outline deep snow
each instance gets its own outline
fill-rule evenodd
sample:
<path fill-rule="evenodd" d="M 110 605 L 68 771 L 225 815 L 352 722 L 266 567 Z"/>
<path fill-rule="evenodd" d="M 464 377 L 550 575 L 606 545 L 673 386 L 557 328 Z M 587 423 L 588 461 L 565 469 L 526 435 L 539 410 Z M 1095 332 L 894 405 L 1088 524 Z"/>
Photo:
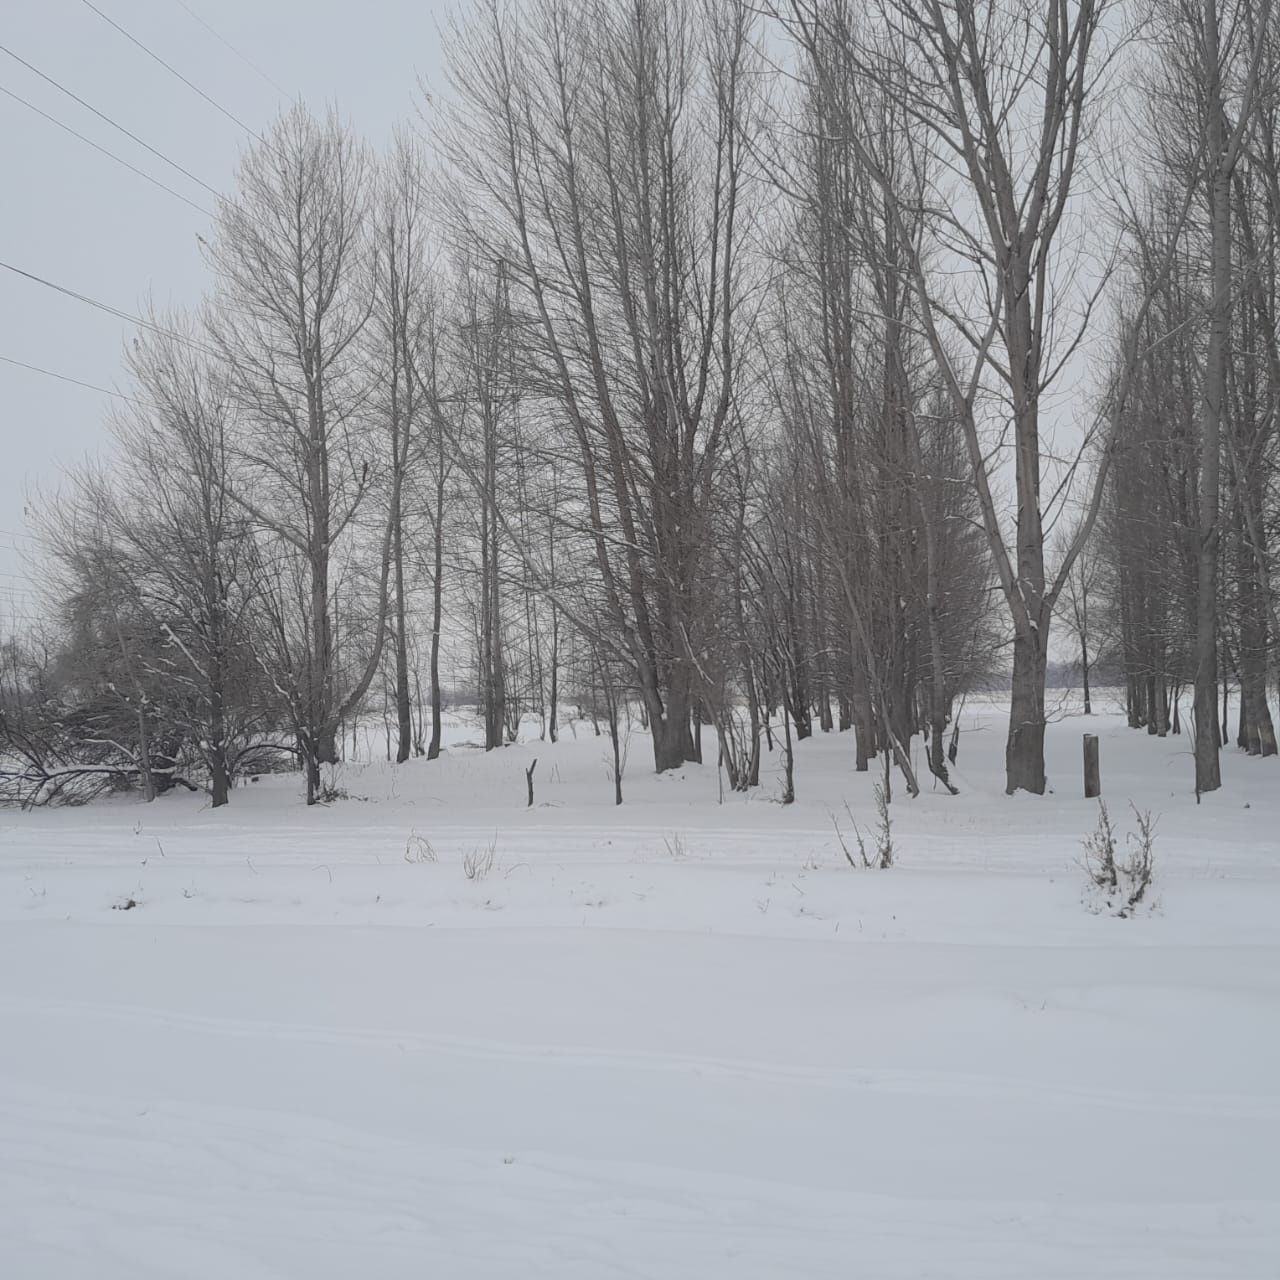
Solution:
<path fill-rule="evenodd" d="M 623 808 L 613 809 L 604 741 L 582 723 L 557 746 L 532 741 L 485 756 L 462 721 L 441 761 L 347 766 L 340 779 L 353 798 L 308 812 L 293 778 L 263 779 L 216 814 L 186 795 L 0 818 L 0 1276 L 18 1278 L 673 1277 L 1276 1278 L 1280 1262 L 1280 763 L 1224 753 L 1225 789 L 1194 805 L 1186 738 L 1148 739 L 1109 717 L 1064 717 L 1049 729 L 1054 795 L 1003 797 L 1001 709 L 966 712 L 956 799 L 932 792 L 892 805 L 899 865 L 886 872 L 850 869 L 831 825 L 872 824 L 871 777 L 853 775 L 848 734 L 799 745 L 796 806 L 777 806 L 776 759 L 759 793 L 719 802 L 713 766 L 653 777 L 645 738 L 632 735 Z M 1081 731 L 1101 731 L 1105 796 L 1120 828 L 1133 827 L 1128 800 L 1158 813 L 1156 908 L 1128 921 L 1088 912 L 1078 860 L 1096 810 L 1079 796 Z M 494 869 L 468 881 L 463 855 L 494 842 Z M 537 755 L 537 808 L 524 809 L 524 768 Z"/>

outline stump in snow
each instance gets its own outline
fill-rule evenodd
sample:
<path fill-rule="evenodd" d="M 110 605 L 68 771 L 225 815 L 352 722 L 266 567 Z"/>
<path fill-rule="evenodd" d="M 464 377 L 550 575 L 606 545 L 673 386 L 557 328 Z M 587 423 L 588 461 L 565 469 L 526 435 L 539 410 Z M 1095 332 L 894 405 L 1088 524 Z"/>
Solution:
<path fill-rule="evenodd" d="M 1084 734 L 1083 739 L 1084 798 L 1095 798 L 1101 796 L 1099 740 L 1096 734 Z"/>

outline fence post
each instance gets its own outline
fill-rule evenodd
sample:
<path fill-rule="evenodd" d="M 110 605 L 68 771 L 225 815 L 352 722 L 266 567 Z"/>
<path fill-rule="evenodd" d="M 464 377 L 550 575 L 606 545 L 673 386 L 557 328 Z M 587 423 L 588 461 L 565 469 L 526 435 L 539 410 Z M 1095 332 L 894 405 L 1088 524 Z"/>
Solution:
<path fill-rule="evenodd" d="M 1095 798 L 1101 795 L 1099 742 L 1097 735 L 1086 733 L 1083 737 L 1084 794 L 1086 798 Z"/>

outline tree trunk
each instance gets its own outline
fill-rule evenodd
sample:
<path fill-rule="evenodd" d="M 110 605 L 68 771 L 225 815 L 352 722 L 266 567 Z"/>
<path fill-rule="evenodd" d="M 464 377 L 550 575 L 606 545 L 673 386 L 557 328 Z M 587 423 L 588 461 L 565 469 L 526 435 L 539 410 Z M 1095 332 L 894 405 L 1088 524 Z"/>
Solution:
<path fill-rule="evenodd" d="M 679 767 L 696 758 L 691 726 L 691 706 L 690 673 L 685 663 L 671 663 L 665 699 L 659 688 L 656 671 L 645 654 L 636 661 L 636 669 L 640 679 L 642 700 L 648 717 L 654 752 L 655 771 L 659 773 Z"/>
<path fill-rule="evenodd" d="M 1020 630 L 1015 634 L 1009 730 L 1006 751 L 1006 783 L 1007 795 L 1022 789 L 1038 795 L 1044 794 L 1046 784 L 1044 760 L 1046 656 L 1041 629 Z"/>
<path fill-rule="evenodd" d="M 403 763 L 409 759 L 412 749 L 411 698 L 408 667 L 402 521 L 397 493 L 396 498 L 396 510 L 393 514 L 393 547 L 395 582 L 395 695 L 398 733 L 396 755 L 396 763 Z"/>
<path fill-rule="evenodd" d="M 847 688 L 842 687 L 838 696 L 838 728 L 841 733 L 850 729 L 853 723 L 852 699 Z"/>
<path fill-rule="evenodd" d="M 140 775 L 142 780 L 145 800 L 149 803 L 156 799 L 156 788 L 151 762 L 151 747 L 149 731 L 146 721 L 145 709 L 140 708 L 137 714 L 138 732 L 138 754 Z"/>
<path fill-rule="evenodd" d="M 855 736 L 855 771 L 860 772 L 868 771 L 870 760 L 875 757 L 877 749 L 875 723 L 863 660 L 864 655 L 858 654 L 856 644 L 854 650 L 855 654 L 853 672 L 852 714 Z"/>
<path fill-rule="evenodd" d="M 1195 664 L 1194 706 L 1195 710 L 1195 789 L 1197 797 L 1221 786 L 1217 714 L 1218 556 L 1219 536 L 1221 435 L 1226 382 L 1231 296 L 1230 171 L 1222 96 L 1217 0 L 1205 0 L 1203 32 L 1209 178 L 1208 198 L 1211 242 L 1208 335 L 1201 413 L 1198 541 L 1196 559 Z"/>
<path fill-rule="evenodd" d="M 439 663 L 443 605 L 443 508 L 445 484 L 444 435 L 440 431 L 437 455 L 436 507 L 434 517 L 434 548 L 432 626 L 429 663 L 430 671 L 430 691 L 432 731 L 427 753 L 428 761 L 438 758 L 441 748 L 442 726 L 442 704 Z"/>
<path fill-rule="evenodd" d="M 781 709 L 784 732 L 784 786 L 781 804 L 789 805 L 795 802 L 794 771 L 794 761 L 791 723 L 785 700 Z"/>
<path fill-rule="evenodd" d="M 622 779 L 622 767 L 616 702 L 611 700 L 609 712 L 609 725 L 613 762 L 615 806 L 621 806 L 623 802 Z"/>
<path fill-rule="evenodd" d="M 555 744 L 558 740 L 559 731 L 558 710 L 559 688 L 559 634 L 558 613 L 553 602 L 551 609 L 552 613 L 552 627 L 550 661 L 550 699 L 548 733 L 551 743 Z"/>
<path fill-rule="evenodd" d="M 219 659 L 211 665 L 210 720 L 209 742 L 207 761 L 210 772 L 210 783 L 212 807 L 217 808 L 229 804 L 230 773 L 227 762 L 226 732 L 222 666 Z"/>
<path fill-rule="evenodd" d="M 306 804 L 311 807 L 318 802 L 321 788 L 321 775 L 320 771 L 321 761 L 314 739 L 309 735 L 302 735 L 299 740 L 306 780 Z"/>
<path fill-rule="evenodd" d="M 745 789 L 759 786 L 760 746 L 761 729 L 759 693 L 750 654 L 744 653 L 743 666 L 748 708 L 750 741 L 748 759 L 745 772 Z"/>
<path fill-rule="evenodd" d="M 225 757 L 225 748 L 220 744 L 211 749 L 209 762 L 211 789 L 211 803 L 213 808 L 223 807 L 229 803 L 230 780 Z"/>
<path fill-rule="evenodd" d="M 655 715 L 651 710 L 650 725 L 653 743 L 656 772 L 662 772 L 683 766 L 691 753 L 687 749 L 687 741 L 689 736 L 687 715 L 677 716 L 669 711 L 663 714 Z"/>
<path fill-rule="evenodd" d="M 1082 630 L 1081 639 L 1081 659 L 1084 715 L 1088 716 L 1092 714 L 1090 681 L 1090 667 L 1087 640 L 1087 636 Z"/>

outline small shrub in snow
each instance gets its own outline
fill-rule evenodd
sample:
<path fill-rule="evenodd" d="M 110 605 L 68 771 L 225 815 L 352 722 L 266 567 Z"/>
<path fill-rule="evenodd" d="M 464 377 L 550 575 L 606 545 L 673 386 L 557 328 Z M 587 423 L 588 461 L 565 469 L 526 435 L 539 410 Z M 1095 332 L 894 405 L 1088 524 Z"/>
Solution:
<path fill-rule="evenodd" d="M 877 811 L 876 848 L 876 864 L 879 869 L 888 869 L 893 865 L 895 857 L 888 796 L 884 787 L 878 784 L 873 788 Z"/>
<path fill-rule="evenodd" d="M 1145 898 L 1152 882 L 1154 858 L 1154 830 L 1155 822 L 1149 811 L 1140 812 L 1132 805 L 1138 830 L 1127 835 L 1126 844 L 1133 850 L 1120 869 L 1120 876 L 1128 887 L 1128 896 L 1125 908 L 1119 913 L 1123 916 L 1131 914 Z"/>
<path fill-rule="evenodd" d="M 830 814 L 839 845 L 850 866 L 857 870 L 859 863 L 854 857 L 843 832 L 835 815 Z M 857 838 L 857 846 L 864 866 L 871 866 L 859 832 Z M 849 816 L 856 834 L 858 831 L 856 821 L 852 816 L 852 812 L 847 801 L 844 805 L 845 812 Z"/>
<path fill-rule="evenodd" d="M 428 840 L 413 830 L 407 840 L 404 855 L 404 860 L 409 863 L 434 863 L 438 861 L 436 852 Z"/>
<path fill-rule="evenodd" d="M 1154 873 L 1154 820 L 1149 811 L 1140 811 L 1131 804 L 1138 830 L 1126 834 L 1125 843 L 1128 854 L 1122 859 L 1117 857 L 1117 835 L 1105 805 L 1100 800 L 1098 824 L 1084 843 L 1083 865 L 1090 882 L 1088 904 L 1093 911 L 1110 913 L 1121 919 L 1132 917 L 1148 896 Z"/>
<path fill-rule="evenodd" d="M 687 849 L 683 837 L 676 831 L 663 836 L 665 851 L 674 860 L 683 860 L 687 855 Z"/>
<path fill-rule="evenodd" d="M 1099 801 L 1099 817 L 1095 829 L 1083 843 L 1084 851 L 1084 867 L 1089 878 L 1095 888 L 1109 894 L 1118 889 L 1118 876 L 1116 864 L 1116 836 L 1105 802 Z"/>
<path fill-rule="evenodd" d="M 483 881 L 494 867 L 496 844 L 496 840 L 485 846 L 476 846 L 463 854 L 463 869 L 467 879 L 473 881 Z"/>
<path fill-rule="evenodd" d="M 862 832 L 847 802 L 844 807 L 853 827 L 858 855 L 863 868 L 889 869 L 894 863 L 895 855 L 889 806 L 887 795 L 883 787 L 877 784 L 874 789 L 877 817 L 874 851 L 869 851 Z M 852 853 L 836 818 L 832 815 L 833 824 L 842 850 L 849 864 L 856 869 L 859 864 Z"/>

